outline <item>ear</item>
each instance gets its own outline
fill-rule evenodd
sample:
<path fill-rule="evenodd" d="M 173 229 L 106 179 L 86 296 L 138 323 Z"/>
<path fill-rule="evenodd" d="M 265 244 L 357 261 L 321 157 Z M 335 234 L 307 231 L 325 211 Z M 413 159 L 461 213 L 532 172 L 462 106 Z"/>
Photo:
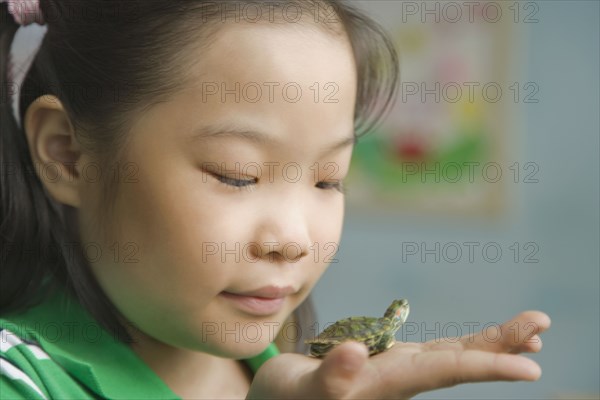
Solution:
<path fill-rule="evenodd" d="M 36 99 L 28 108 L 25 114 L 23 125 L 36 173 L 47 190 L 56 201 L 74 207 L 79 207 L 81 202 L 79 192 L 83 182 L 81 171 L 88 159 L 82 155 L 81 148 L 74 134 L 74 129 L 62 104 L 57 97 L 50 95 L 45 95 Z"/>

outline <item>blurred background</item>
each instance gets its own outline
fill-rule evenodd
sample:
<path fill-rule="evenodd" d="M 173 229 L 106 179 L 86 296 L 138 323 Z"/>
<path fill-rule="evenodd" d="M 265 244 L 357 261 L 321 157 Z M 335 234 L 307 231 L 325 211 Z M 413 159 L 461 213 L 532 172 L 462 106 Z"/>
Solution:
<path fill-rule="evenodd" d="M 600 301 L 599 96 L 600 3 L 596 1 L 541 1 L 421 2 L 369 0 L 356 2 L 387 29 L 401 55 L 401 82 L 397 103 L 383 125 L 357 145 L 348 185 L 346 221 L 338 253 L 313 294 L 319 310 L 319 328 L 348 315 L 380 315 L 394 298 L 409 298 L 411 305 L 410 325 L 397 335 L 399 341 L 426 341 L 438 337 L 463 335 L 507 320 L 523 310 L 540 309 L 552 317 L 552 328 L 543 335 L 544 351 L 530 356 L 542 366 L 543 374 L 539 382 L 469 384 L 417 396 L 422 399 L 553 399 L 599 398 L 600 328 Z"/>

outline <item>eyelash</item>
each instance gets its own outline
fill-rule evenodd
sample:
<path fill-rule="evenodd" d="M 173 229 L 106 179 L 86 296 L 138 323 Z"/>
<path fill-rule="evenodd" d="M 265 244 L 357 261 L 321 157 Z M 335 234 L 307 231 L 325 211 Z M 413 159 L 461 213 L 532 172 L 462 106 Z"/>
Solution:
<path fill-rule="evenodd" d="M 257 178 L 248 180 L 232 178 L 217 174 L 213 174 L 217 181 L 226 186 L 235 190 L 248 190 L 248 191 L 252 190 L 252 186 L 257 182 Z"/>
<path fill-rule="evenodd" d="M 256 178 L 248 180 L 242 179 L 238 179 L 232 178 L 217 174 L 211 174 L 216 178 L 218 182 L 226 186 L 235 190 L 253 190 L 252 188 L 257 182 Z M 316 188 L 317 187 L 324 190 L 336 190 L 345 195 L 345 188 L 342 181 L 338 181 L 332 182 L 321 181 L 316 184 Z"/>
<path fill-rule="evenodd" d="M 327 190 L 336 190 L 341 193 L 344 194 L 346 193 L 345 188 L 342 181 L 338 181 L 330 182 L 322 181 L 317 183 L 317 187 Z M 324 186 L 326 187 L 319 187 L 320 184 Z"/>

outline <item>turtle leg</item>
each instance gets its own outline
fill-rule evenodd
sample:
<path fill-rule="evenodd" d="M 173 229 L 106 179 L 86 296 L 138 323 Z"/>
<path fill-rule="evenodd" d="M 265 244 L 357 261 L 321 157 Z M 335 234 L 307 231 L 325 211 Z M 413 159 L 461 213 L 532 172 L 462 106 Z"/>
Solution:
<path fill-rule="evenodd" d="M 385 351 L 394 346 L 395 342 L 396 342 L 395 339 L 394 335 L 384 335 L 381 339 L 377 344 L 377 352 L 381 352 Z"/>
<path fill-rule="evenodd" d="M 328 352 L 332 350 L 335 345 L 333 344 L 324 344 L 318 343 L 320 344 L 312 344 L 310 348 L 310 352 L 313 356 L 320 357 L 324 357 Z"/>

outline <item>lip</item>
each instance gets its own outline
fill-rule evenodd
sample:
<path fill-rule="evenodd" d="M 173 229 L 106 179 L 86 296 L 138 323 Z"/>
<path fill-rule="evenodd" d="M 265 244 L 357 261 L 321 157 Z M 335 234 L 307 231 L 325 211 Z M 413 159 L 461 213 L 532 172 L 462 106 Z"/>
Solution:
<path fill-rule="evenodd" d="M 284 297 L 297 291 L 291 286 L 283 286 L 285 287 L 270 285 L 255 290 L 242 292 L 228 292 L 236 295 L 253 297 L 257 297 L 273 299 L 280 298 Z"/>
<path fill-rule="evenodd" d="M 275 314 L 281 310 L 285 302 L 285 297 L 297 291 L 291 286 L 280 287 L 276 286 L 266 286 L 255 290 L 240 292 L 223 291 L 219 295 L 230 302 L 239 309 L 256 316 L 265 316 Z"/>

